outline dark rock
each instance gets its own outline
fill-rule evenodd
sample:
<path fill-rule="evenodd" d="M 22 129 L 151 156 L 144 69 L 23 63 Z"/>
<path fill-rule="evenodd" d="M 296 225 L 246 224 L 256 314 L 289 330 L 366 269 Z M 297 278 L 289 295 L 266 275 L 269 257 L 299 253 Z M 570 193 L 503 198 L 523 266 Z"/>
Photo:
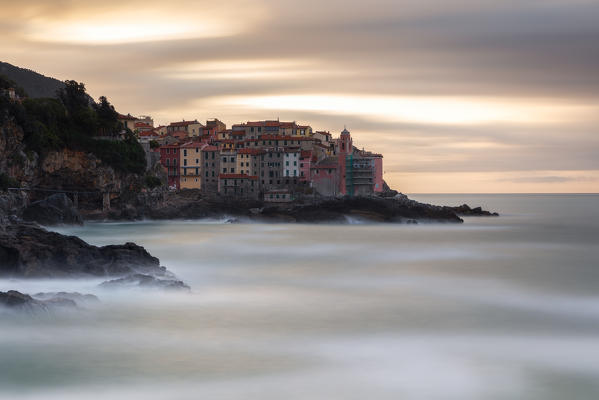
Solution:
<path fill-rule="evenodd" d="M 34 224 L 25 223 L 7 225 L 4 232 L 0 232 L 0 257 L 3 261 L 0 265 L 0 276 L 27 277 L 74 277 L 97 276 L 121 276 L 133 273 L 144 273 L 159 276 L 169 275 L 167 270 L 159 265 L 159 260 L 148 253 L 144 248 L 133 243 L 100 247 L 90 245 L 79 238 L 48 231 Z"/>
<path fill-rule="evenodd" d="M 463 216 L 499 216 L 499 214 L 495 212 L 491 212 L 484 210 L 480 206 L 478 207 L 472 208 L 466 204 L 455 207 L 445 207 L 453 210 L 457 214 Z"/>
<path fill-rule="evenodd" d="M 32 203 L 23 210 L 23 219 L 27 221 L 32 221 L 44 225 L 71 224 L 82 224 L 82 217 L 66 194 L 62 193 L 58 193 L 50 196 L 45 199 Z"/>
<path fill-rule="evenodd" d="M 44 301 L 36 299 L 29 295 L 16 291 L 12 290 L 7 292 L 0 292 L 0 305 L 10 309 L 22 312 L 35 313 L 46 313 L 57 309 L 66 308 L 72 308 L 70 309 L 78 308 L 76 302 L 72 300 L 63 298 L 55 298 Z"/>
<path fill-rule="evenodd" d="M 173 290 L 182 290 L 180 289 L 190 290 L 189 286 L 180 281 L 173 279 L 161 279 L 153 276 L 142 274 L 134 274 L 124 277 L 104 282 L 100 284 L 101 287 L 106 288 L 121 288 L 132 287 L 153 288 Z"/>
<path fill-rule="evenodd" d="M 76 292 L 45 292 L 41 293 L 38 293 L 32 296 L 34 298 L 41 301 L 50 301 L 65 300 L 72 301 L 78 305 L 98 303 L 99 301 L 98 297 L 94 295 L 90 294 L 83 294 Z"/>

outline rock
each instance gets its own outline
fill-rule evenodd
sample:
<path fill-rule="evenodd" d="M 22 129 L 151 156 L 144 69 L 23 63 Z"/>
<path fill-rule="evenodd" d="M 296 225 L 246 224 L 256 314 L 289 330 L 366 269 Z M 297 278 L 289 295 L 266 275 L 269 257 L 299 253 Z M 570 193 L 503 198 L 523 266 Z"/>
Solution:
<path fill-rule="evenodd" d="M 7 292 L 0 292 L 0 305 L 11 310 L 30 313 L 47 313 L 52 310 L 59 308 L 76 308 L 76 304 L 71 300 L 64 299 L 49 301 L 43 301 L 37 300 L 30 296 L 17 291 L 12 290 Z"/>
<path fill-rule="evenodd" d="M 455 211 L 458 215 L 467 216 L 499 216 L 499 214 L 495 212 L 491 212 L 484 210 L 480 206 L 478 207 L 472 208 L 466 204 L 455 207 L 445 207 Z"/>
<path fill-rule="evenodd" d="M 27 221 L 33 221 L 43 225 L 72 224 L 82 224 L 83 221 L 81 216 L 67 195 L 63 193 L 58 193 L 36 202 L 32 203 L 23 210 L 23 219 Z"/>
<path fill-rule="evenodd" d="M 180 281 L 173 279 L 160 279 L 153 276 L 142 274 L 132 274 L 125 277 L 104 282 L 100 284 L 101 287 L 106 288 L 122 288 L 131 287 L 154 288 L 172 290 L 182 290 L 180 289 L 190 290 L 189 286 Z"/>
<path fill-rule="evenodd" d="M 53 298 L 46 300 L 39 300 L 17 291 L 12 290 L 7 292 L 0 292 L 0 305 L 11 310 L 36 314 L 39 313 L 47 313 L 59 309 L 76 309 L 77 305 L 76 302 L 70 299 L 62 298 Z"/>
<path fill-rule="evenodd" d="M 34 298 L 41 301 L 57 301 L 66 300 L 71 301 L 79 305 L 99 303 L 99 300 L 97 296 L 90 294 L 83 294 L 76 292 L 41 292 L 43 293 L 38 293 L 32 296 Z"/>
<path fill-rule="evenodd" d="M 159 265 L 159 260 L 148 253 L 144 248 L 133 243 L 127 243 L 123 245 L 113 245 L 101 247 L 93 246 L 74 236 L 67 236 L 54 232 L 50 232 L 34 224 L 28 223 L 8 224 L 4 232 L 0 232 L 0 257 L 3 261 L 0 265 L 0 276 L 21 277 L 56 277 L 121 276 L 134 273 L 142 273 L 157 276 L 169 276 L 169 271 Z"/>

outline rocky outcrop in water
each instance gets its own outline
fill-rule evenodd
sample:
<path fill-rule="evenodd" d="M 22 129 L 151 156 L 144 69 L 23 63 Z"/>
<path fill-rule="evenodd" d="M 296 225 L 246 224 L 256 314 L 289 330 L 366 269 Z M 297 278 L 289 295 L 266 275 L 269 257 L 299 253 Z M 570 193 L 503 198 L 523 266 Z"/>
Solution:
<path fill-rule="evenodd" d="M 13 310 L 21 312 L 34 313 L 46 313 L 61 308 L 77 308 L 77 304 L 75 301 L 65 298 L 55 298 L 44 301 L 36 299 L 29 295 L 16 291 L 12 290 L 5 292 L 0 292 L 0 306 Z"/>
<path fill-rule="evenodd" d="M 82 305 L 86 305 L 99 303 L 99 300 L 97 296 L 90 294 L 83 294 L 76 292 L 42 292 L 33 295 L 32 297 L 38 300 L 47 302 L 67 300 L 75 302 L 78 306 Z"/>
<path fill-rule="evenodd" d="M 108 277 L 112 276 L 116 277 L 134 273 L 143 273 L 157 277 L 169 275 L 167 269 L 160 266 L 157 258 L 152 256 L 142 247 L 132 243 L 99 247 L 93 246 L 74 236 L 67 236 L 45 230 L 34 224 L 26 223 L 11 223 L 0 232 L 0 257 L 3 261 L 0 265 L 0 275 L 12 277 L 80 277 L 91 276 Z"/>
<path fill-rule="evenodd" d="M 58 193 L 50 196 L 45 199 L 32 203 L 23 210 L 23 219 L 27 221 L 34 221 L 40 224 L 45 225 L 72 224 L 82 224 L 83 220 L 77 209 L 74 206 L 72 201 L 63 193 Z"/>
<path fill-rule="evenodd" d="M 170 278 L 157 278 L 153 276 L 142 274 L 133 274 L 120 278 L 104 282 L 99 287 L 112 289 L 119 288 L 129 288 L 133 287 L 148 288 L 152 288 L 172 290 L 190 290 L 189 286 L 178 280 Z"/>

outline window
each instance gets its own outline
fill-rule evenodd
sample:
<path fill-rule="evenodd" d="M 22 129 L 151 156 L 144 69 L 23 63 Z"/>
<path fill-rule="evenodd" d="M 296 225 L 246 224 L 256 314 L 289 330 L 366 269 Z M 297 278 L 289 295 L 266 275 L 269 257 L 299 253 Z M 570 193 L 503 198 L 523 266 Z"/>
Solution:
<path fill-rule="evenodd" d="M 230 162 L 235 162 L 235 158 L 233 157 L 231 157 L 230 160 Z"/>
<path fill-rule="evenodd" d="M 225 157 L 224 156 L 222 161 L 225 163 L 227 162 L 227 158 Z"/>
<path fill-rule="evenodd" d="M 227 171 L 227 169 L 225 168 L 223 168 L 223 173 L 226 173 Z"/>
<path fill-rule="evenodd" d="M 198 164 L 199 164 L 199 159 L 195 159 L 195 163 Z"/>
<path fill-rule="evenodd" d="M 170 159 L 167 158 L 166 161 L 166 166 L 170 166 Z"/>
<path fill-rule="evenodd" d="M 196 147 L 195 150 L 196 154 L 197 153 L 199 152 L 199 148 Z"/>
<path fill-rule="evenodd" d="M 300 163 L 300 168 L 304 168 L 304 164 L 302 163 Z"/>
<path fill-rule="evenodd" d="M 286 170 L 286 176 L 289 176 L 290 175 L 289 170 Z"/>
<path fill-rule="evenodd" d="M 184 166 L 187 166 L 187 159 L 182 160 L 184 161 Z"/>
<path fill-rule="evenodd" d="M 177 164 L 177 159 L 173 159 L 173 165 L 176 166 Z"/>
<path fill-rule="evenodd" d="M 297 161 L 294 161 L 294 164 L 292 165 L 297 166 Z"/>
<path fill-rule="evenodd" d="M 292 175 L 297 176 L 297 170 L 294 170 L 294 174 Z"/>
<path fill-rule="evenodd" d="M 199 175 L 199 169 L 197 168 L 195 168 L 195 175 Z"/>
<path fill-rule="evenodd" d="M 289 166 L 289 161 L 286 161 L 286 166 Z"/>

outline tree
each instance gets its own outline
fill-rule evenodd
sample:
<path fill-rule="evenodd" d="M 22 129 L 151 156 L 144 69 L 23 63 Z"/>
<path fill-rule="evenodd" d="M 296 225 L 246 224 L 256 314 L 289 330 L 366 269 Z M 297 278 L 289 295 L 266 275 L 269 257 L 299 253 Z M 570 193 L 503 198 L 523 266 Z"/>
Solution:
<path fill-rule="evenodd" d="M 120 126 L 118 119 L 118 114 L 115 110 L 114 106 L 111 105 L 105 96 L 101 96 L 99 99 L 99 103 L 95 106 L 97 117 L 98 124 L 99 134 L 105 136 L 110 136 L 118 134 Z"/>

